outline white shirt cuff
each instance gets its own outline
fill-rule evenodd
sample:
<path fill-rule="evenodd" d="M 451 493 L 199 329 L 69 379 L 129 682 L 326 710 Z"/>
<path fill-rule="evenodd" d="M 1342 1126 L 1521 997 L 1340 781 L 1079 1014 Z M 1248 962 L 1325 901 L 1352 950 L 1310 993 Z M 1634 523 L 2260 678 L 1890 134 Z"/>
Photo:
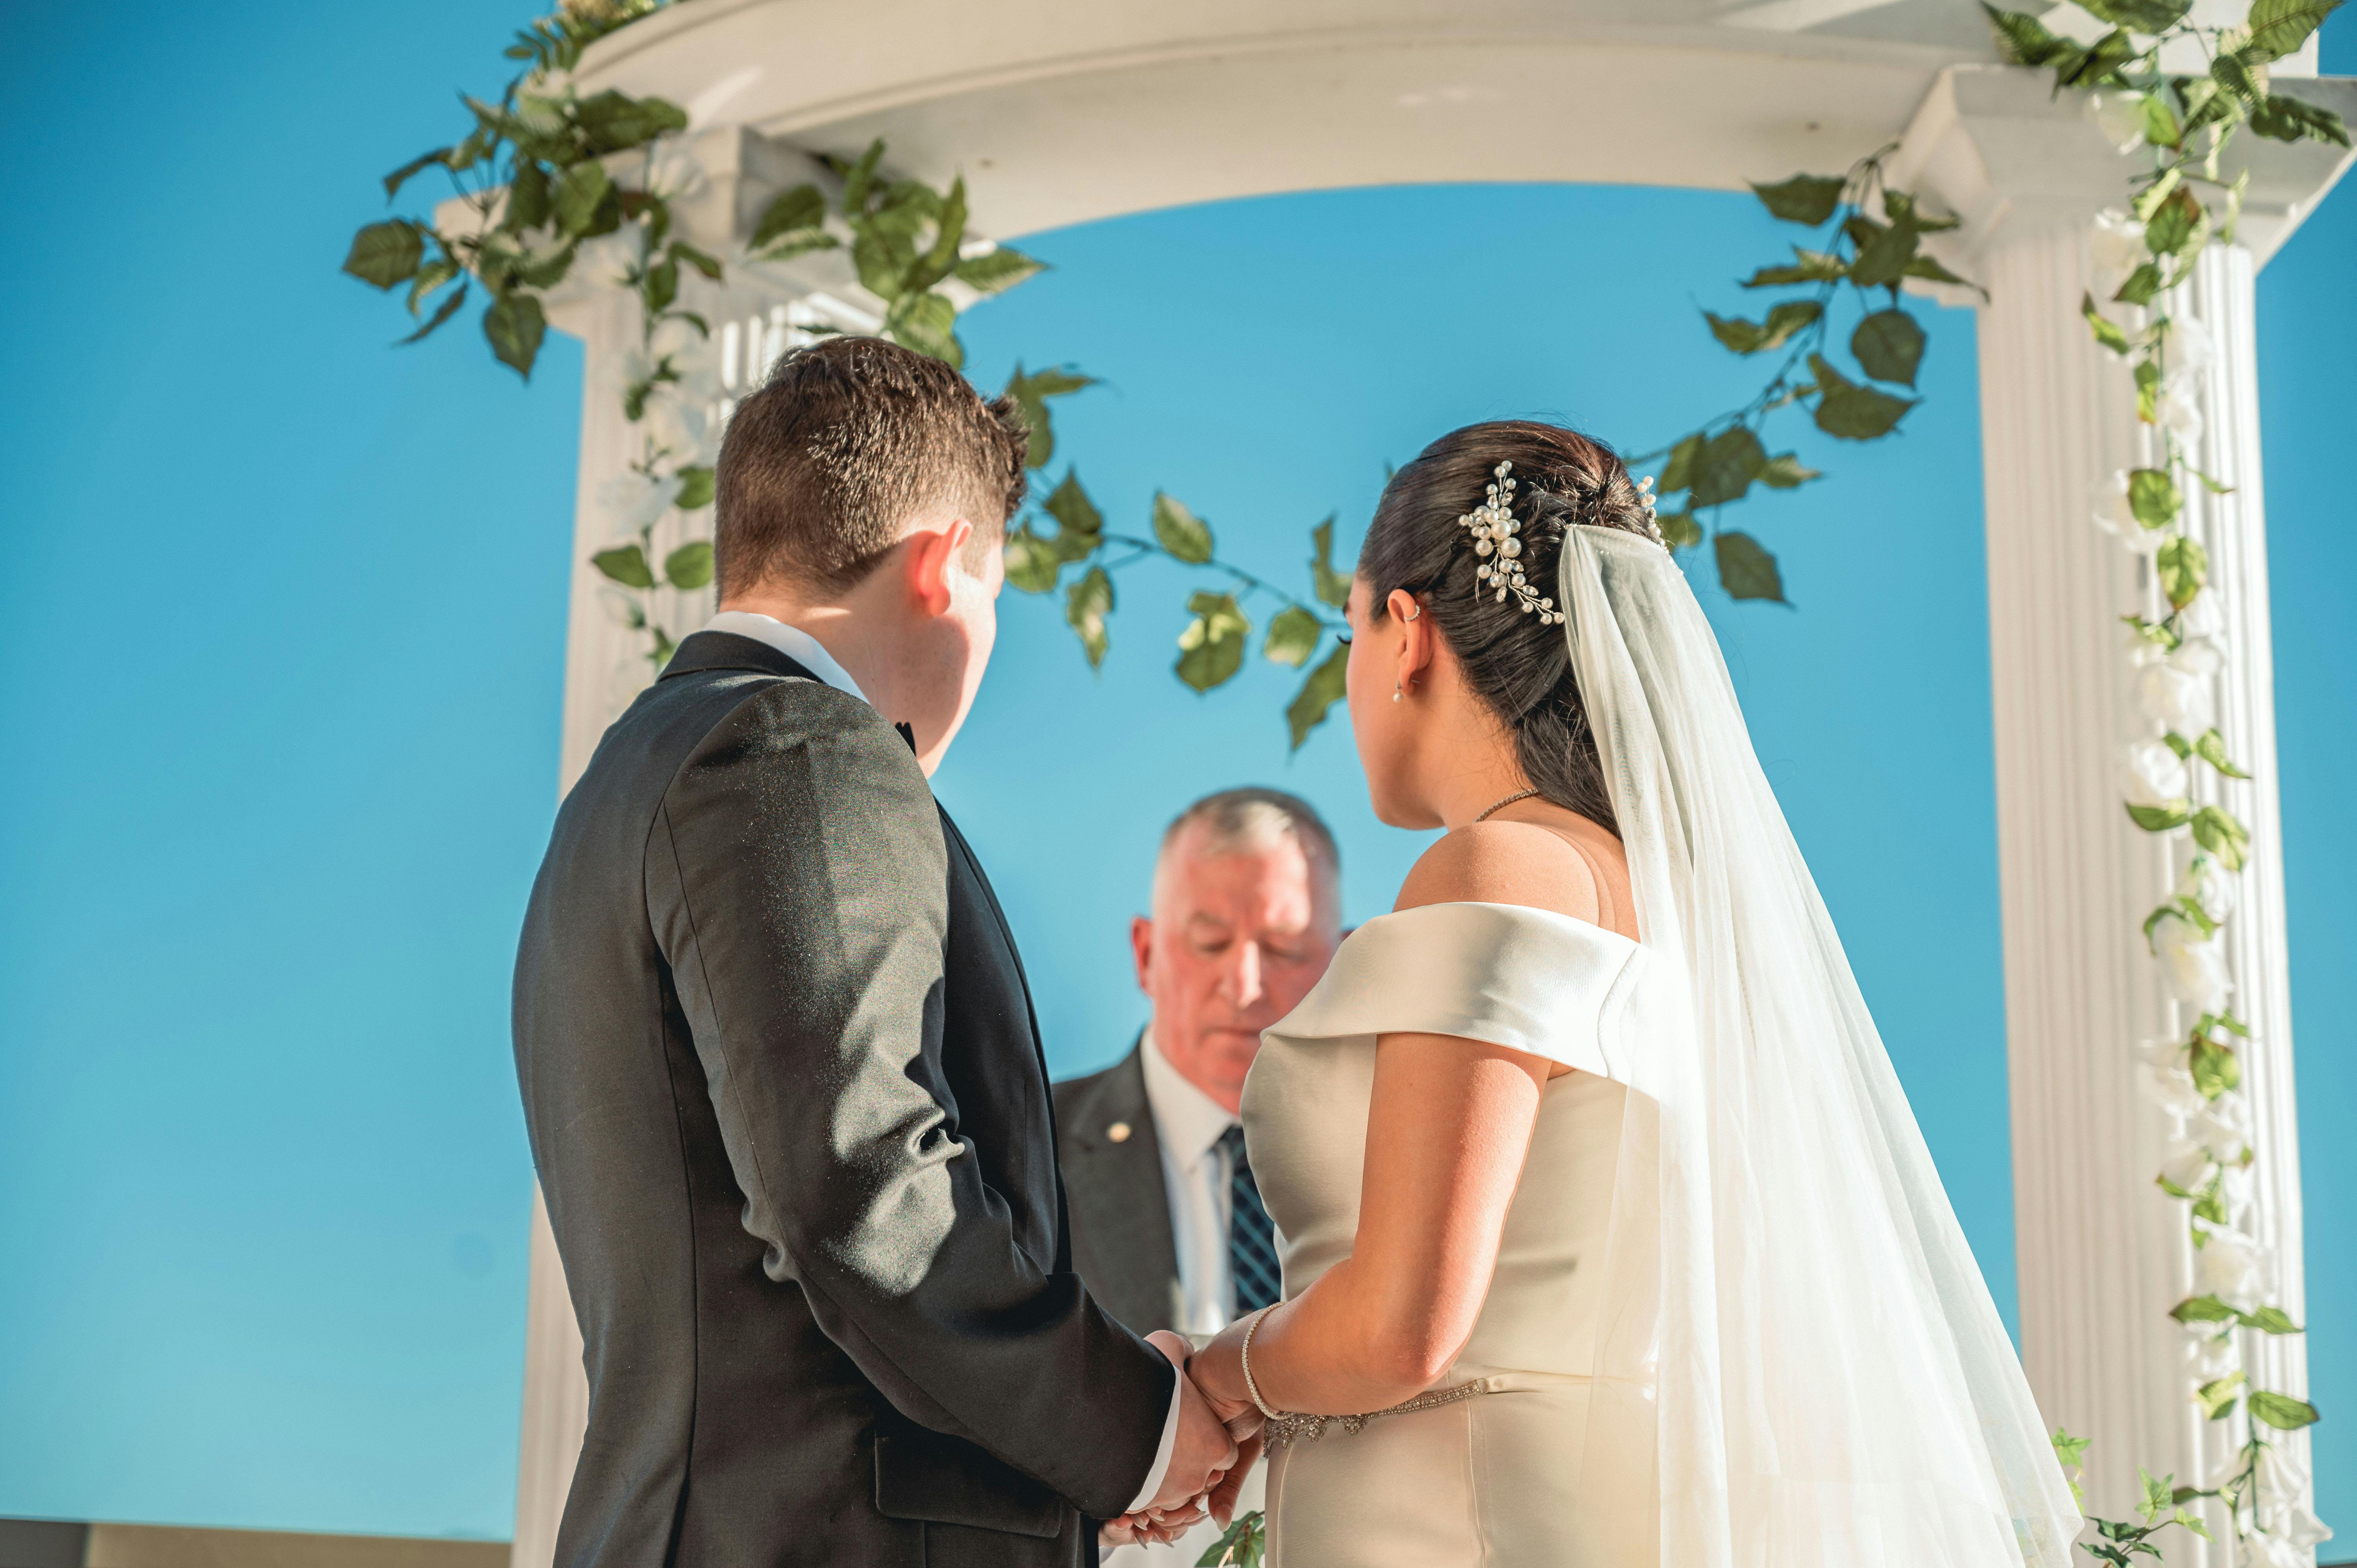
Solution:
<path fill-rule="evenodd" d="M 1186 1372 L 1174 1367 L 1178 1374 L 1156 1457 L 1142 1489 L 1129 1507 L 1129 1512 L 1135 1512 L 1147 1507 L 1160 1491 L 1173 1456 L 1181 1401 L 1186 1384 Z"/>

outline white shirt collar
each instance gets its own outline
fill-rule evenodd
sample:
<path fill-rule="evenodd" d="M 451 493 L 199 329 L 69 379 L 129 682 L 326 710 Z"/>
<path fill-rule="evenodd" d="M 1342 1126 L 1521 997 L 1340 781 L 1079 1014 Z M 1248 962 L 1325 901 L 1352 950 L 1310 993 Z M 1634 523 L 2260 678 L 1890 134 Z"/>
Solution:
<path fill-rule="evenodd" d="M 1177 1071 L 1163 1054 L 1149 1024 L 1142 1048 L 1143 1069 L 1149 1104 L 1155 1115 L 1157 1134 L 1183 1167 L 1190 1165 L 1212 1149 L 1228 1128 L 1238 1124 L 1240 1119 Z"/>
<path fill-rule="evenodd" d="M 702 630 L 735 634 L 765 643 L 803 666 L 826 684 L 863 701 L 868 701 L 853 678 L 816 639 L 802 629 L 760 613 L 741 611 L 723 611 L 716 614 Z"/>

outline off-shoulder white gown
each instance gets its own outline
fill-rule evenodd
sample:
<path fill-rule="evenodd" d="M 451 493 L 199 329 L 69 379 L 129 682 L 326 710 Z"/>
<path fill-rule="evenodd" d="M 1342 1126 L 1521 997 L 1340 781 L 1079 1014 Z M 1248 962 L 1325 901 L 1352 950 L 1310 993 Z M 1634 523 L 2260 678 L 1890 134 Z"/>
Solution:
<path fill-rule="evenodd" d="M 1479 1384 L 1481 1394 L 1374 1420 L 1355 1434 L 1339 1427 L 1272 1455 L 1267 1480 L 1270 1560 L 1275 1568 L 1652 1568 L 1659 1540 L 1650 1293 L 1656 1252 L 1652 1123 L 1614 1076 L 1631 1046 L 1621 1034 L 1644 957 L 1639 944 L 1585 922 L 1520 906 L 1458 903 L 1422 907 L 1370 920 L 1346 940 L 1318 987 L 1265 1036 L 1242 1101 L 1252 1165 L 1280 1236 L 1286 1298 L 1297 1296 L 1354 1245 L 1377 1035 L 1408 1031 L 1462 1036 L 1548 1058 L 1580 1069 L 1547 1083 L 1524 1169 L 1505 1221 L 1498 1265 L 1475 1330 L 1436 1393 Z"/>

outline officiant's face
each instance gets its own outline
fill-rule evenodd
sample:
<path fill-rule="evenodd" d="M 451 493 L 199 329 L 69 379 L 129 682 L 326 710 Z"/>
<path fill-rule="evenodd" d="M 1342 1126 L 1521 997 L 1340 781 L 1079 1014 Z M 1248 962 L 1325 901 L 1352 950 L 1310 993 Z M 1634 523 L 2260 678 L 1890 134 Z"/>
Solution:
<path fill-rule="evenodd" d="M 1186 829 L 1163 855 L 1157 871 L 1152 916 L 1132 922 L 1139 984 L 1153 1002 L 1153 1041 L 1176 1069 L 1216 1101 L 1234 1112 L 1264 1029 L 1291 1012 L 1322 975 L 1339 943 L 1339 916 L 1330 878 L 1288 833 L 1265 845 L 1209 854 L 1202 853 L 1208 830 L 1196 823 Z"/>

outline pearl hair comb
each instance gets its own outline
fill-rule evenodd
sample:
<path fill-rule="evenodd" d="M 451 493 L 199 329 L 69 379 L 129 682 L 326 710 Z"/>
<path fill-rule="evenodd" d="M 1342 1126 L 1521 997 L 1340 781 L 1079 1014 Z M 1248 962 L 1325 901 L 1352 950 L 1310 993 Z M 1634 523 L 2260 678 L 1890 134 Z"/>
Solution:
<path fill-rule="evenodd" d="M 1530 586 L 1522 563 L 1523 541 L 1517 536 L 1519 526 L 1511 510 L 1516 483 L 1511 477 L 1512 462 L 1501 460 L 1486 489 L 1484 503 L 1457 521 L 1472 533 L 1477 558 L 1477 595 L 1494 590 L 1497 602 L 1505 603 L 1512 595 L 1523 612 L 1538 614 L 1543 624 L 1560 624 L 1564 618 L 1548 597 L 1540 596 Z"/>

